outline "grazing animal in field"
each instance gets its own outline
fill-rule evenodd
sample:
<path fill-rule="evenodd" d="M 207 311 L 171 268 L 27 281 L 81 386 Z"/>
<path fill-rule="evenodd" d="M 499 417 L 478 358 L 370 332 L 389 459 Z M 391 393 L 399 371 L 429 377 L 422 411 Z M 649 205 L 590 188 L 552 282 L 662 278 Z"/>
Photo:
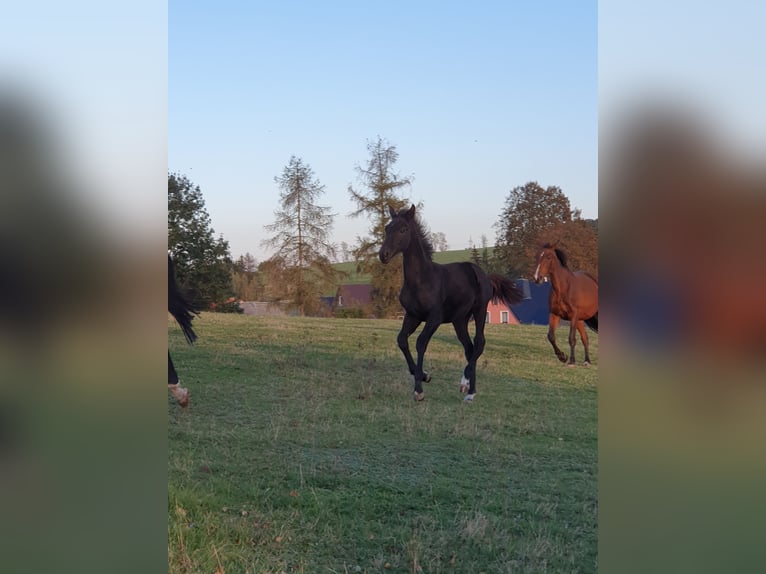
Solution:
<path fill-rule="evenodd" d="M 398 213 L 389 206 L 391 220 L 385 229 L 385 238 L 379 252 L 380 261 L 386 265 L 398 252 L 403 254 L 404 283 L 400 293 L 400 302 L 405 311 L 402 327 L 397 339 L 414 379 L 414 399 L 419 402 L 425 398 L 422 383 L 430 381 L 430 375 L 423 370 L 424 355 L 431 337 L 442 323 L 452 323 L 456 334 L 463 346 L 467 363 L 459 385 L 459 391 L 465 394 L 464 401 L 472 401 L 476 393 L 476 364 L 485 347 L 484 327 L 489 300 L 503 299 L 508 305 L 519 303 L 524 296 L 513 282 L 499 275 L 488 275 L 478 266 L 469 262 L 438 264 L 432 261 L 433 247 L 420 221 L 416 216 L 416 209 L 414 205 Z M 416 341 L 417 363 L 413 360 L 407 340 L 423 321 L 425 325 Z M 472 317 L 475 323 L 475 338 L 471 340 L 467 325 Z"/>
<path fill-rule="evenodd" d="M 178 323 L 188 343 L 192 344 L 198 337 L 192 328 L 192 320 L 198 312 L 195 306 L 187 300 L 180 290 L 175 279 L 174 266 L 170 255 L 168 255 L 168 310 Z M 188 389 L 181 386 L 169 352 L 168 350 L 168 387 L 170 391 L 177 400 L 180 406 L 184 408 L 188 406 L 190 395 Z"/>
<path fill-rule="evenodd" d="M 556 343 L 555 332 L 561 319 L 570 321 L 569 345 L 570 347 L 569 366 L 575 366 L 574 352 L 576 341 L 576 331 L 579 332 L 584 348 L 585 357 L 584 362 L 586 366 L 590 364 L 588 338 L 584 324 L 598 333 L 598 280 L 587 272 L 581 271 L 573 272 L 568 268 L 566 254 L 560 249 L 546 242 L 538 255 L 534 279 L 538 284 L 545 278 L 550 278 L 552 287 L 549 297 L 549 323 L 548 338 L 556 355 L 562 363 L 567 361 L 567 355 L 560 350 Z"/>

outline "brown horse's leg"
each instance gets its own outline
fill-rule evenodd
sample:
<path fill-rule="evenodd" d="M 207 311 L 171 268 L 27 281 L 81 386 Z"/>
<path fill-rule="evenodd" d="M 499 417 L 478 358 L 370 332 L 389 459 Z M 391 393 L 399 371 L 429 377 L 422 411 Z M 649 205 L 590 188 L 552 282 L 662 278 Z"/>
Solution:
<path fill-rule="evenodd" d="M 560 321 L 560 319 L 557 315 L 551 314 L 549 316 L 549 324 L 548 339 L 551 344 L 556 355 L 561 362 L 567 362 L 567 356 L 559 348 L 556 343 L 555 333 Z"/>
<path fill-rule="evenodd" d="M 578 323 L 582 323 L 575 317 L 570 318 L 570 328 L 568 340 L 570 348 L 570 354 L 569 359 L 568 366 L 572 367 L 576 365 L 575 358 L 575 353 L 574 351 L 576 343 L 576 335 L 577 327 Z"/>
<path fill-rule="evenodd" d="M 584 347 L 584 365 L 590 365 L 589 350 L 589 342 L 587 334 L 585 328 L 584 321 L 581 320 L 577 322 L 577 330 L 580 334 L 580 338 Z"/>

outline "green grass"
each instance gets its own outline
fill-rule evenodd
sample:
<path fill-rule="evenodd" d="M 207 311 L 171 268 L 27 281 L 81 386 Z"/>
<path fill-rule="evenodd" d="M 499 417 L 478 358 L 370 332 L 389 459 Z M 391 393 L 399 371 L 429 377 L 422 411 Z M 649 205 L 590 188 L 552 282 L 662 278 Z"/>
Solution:
<path fill-rule="evenodd" d="M 182 380 L 192 393 L 191 407 L 185 412 L 168 398 L 168 552 L 170 573 L 267 573 L 426 572 L 494 573 L 595 572 L 597 557 L 597 410 L 598 336 L 591 333 L 592 367 L 567 368 L 557 361 L 541 326 L 487 325 L 487 347 L 479 362 L 476 400 L 464 405 L 456 387 L 464 364 L 463 351 L 449 325 L 442 326 L 432 340 L 425 359 L 434 381 L 425 385 L 426 401 L 412 401 L 412 381 L 395 340 L 400 323 L 386 320 L 268 318 L 204 314 L 194 323 L 201 338 L 194 347 L 186 346 L 176 325 L 169 324 L 170 349 Z"/>

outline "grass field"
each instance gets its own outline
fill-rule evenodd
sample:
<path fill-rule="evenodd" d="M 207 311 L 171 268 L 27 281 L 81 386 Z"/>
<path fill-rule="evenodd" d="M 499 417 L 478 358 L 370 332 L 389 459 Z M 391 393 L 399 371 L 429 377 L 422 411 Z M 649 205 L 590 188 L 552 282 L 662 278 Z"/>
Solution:
<path fill-rule="evenodd" d="M 463 352 L 450 325 L 442 326 L 430 343 L 425 366 L 433 375 L 423 403 L 413 402 L 411 378 L 395 341 L 400 322 L 385 320 L 269 318 L 204 314 L 194 324 L 201 338 L 193 348 L 185 345 L 177 325 L 169 322 L 169 346 L 183 383 L 192 391 L 191 405 L 185 412 L 168 398 L 168 570 L 172 573 L 322 573 L 425 572 L 496 573 L 595 572 L 597 559 L 597 412 L 598 336 L 590 331 L 593 366 L 568 368 L 557 361 L 546 339 L 544 327 L 487 325 L 487 347 L 479 363 L 476 400 L 464 405 L 457 386 L 464 363 Z M 566 328 L 558 334 L 566 347 Z"/>

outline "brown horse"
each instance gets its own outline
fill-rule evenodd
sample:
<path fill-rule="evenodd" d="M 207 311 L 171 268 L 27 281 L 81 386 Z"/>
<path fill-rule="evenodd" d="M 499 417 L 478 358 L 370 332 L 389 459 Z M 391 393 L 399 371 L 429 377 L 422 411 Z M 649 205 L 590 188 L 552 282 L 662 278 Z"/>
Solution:
<path fill-rule="evenodd" d="M 574 350 L 576 341 L 576 329 L 579 333 L 585 352 L 584 365 L 590 365 L 588 338 L 583 324 L 598 332 L 598 280 L 587 272 L 581 271 L 573 272 L 568 268 L 566 254 L 560 249 L 546 242 L 537 258 L 537 266 L 533 277 L 538 284 L 545 278 L 550 277 L 552 287 L 549 299 L 549 324 L 548 339 L 553 347 L 555 353 L 561 362 L 567 362 L 567 357 L 556 344 L 555 332 L 561 319 L 570 321 L 569 345 L 570 349 L 569 366 L 575 366 Z"/>

